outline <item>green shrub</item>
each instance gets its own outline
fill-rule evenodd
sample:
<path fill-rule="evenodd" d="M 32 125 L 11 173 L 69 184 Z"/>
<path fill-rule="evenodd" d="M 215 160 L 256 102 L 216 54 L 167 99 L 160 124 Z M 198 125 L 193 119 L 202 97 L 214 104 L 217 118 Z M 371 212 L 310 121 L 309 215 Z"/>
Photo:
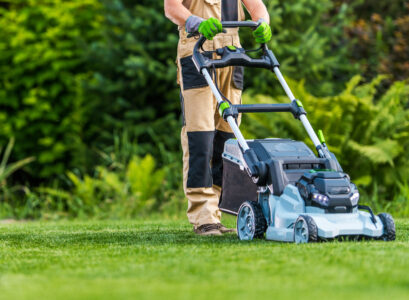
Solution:
<path fill-rule="evenodd" d="M 307 79 L 308 83 L 307 87 L 309 91 L 316 95 L 331 95 L 341 90 L 344 83 L 358 70 L 358 66 L 348 62 L 349 55 L 348 42 L 344 33 L 344 28 L 351 22 L 351 12 L 347 3 L 336 7 L 333 1 L 329 0 L 270 0 L 264 1 L 270 14 L 273 37 L 269 44 L 281 64 L 282 72 L 295 80 Z M 259 93 L 277 94 L 280 89 L 277 85 L 270 84 L 275 76 L 267 71 L 253 70 L 246 70 L 246 84 Z M 250 30 L 242 30 L 243 43 L 248 47 L 255 47 Z"/>
<path fill-rule="evenodd" d="M 1 2 L 6 4 L 0 7 L 0 101 L 2 108 L 0 115 L 0 124 L 3 129 L 0 135 L 0 141 L 6 142 L 12 135 L 16 137 L 15 156 L 20 159 L 29 156 L 34 156 L 38 159 L 29 167 L 30 174 L 29 181 L 34 185 L 42 184 L 62 177 L 66 170 L 77 169 L 82 173 L 90 172 L 99 163 L 95 148 L 110 152 L 112 137 L 115 133 L 127 130 L 130 136 L 138 141 L 137 155 L 153 154 L 161 165 L 173 163 L 179 152 L 179 107 L 175 60 L 178 35 L 176 26 L 164 17 L 163 1 L 132 1 L 120 0 L 108 1 L 86 0 L 55 1 L 47 0 L 23 1 Z M 331 80 L 335 72 L 342 77 L 349 65 L 344 60 L 345 47 L 332 48 L 341 42 L 342 28 L 348 10 L 341 9 L 338 16 L 332 20 L 328 19 L 332 4 L 330 0 L 274 1 L 266 3 L 271 14 L 275 37 L 271 43 L 286 71 L 295 78 L 308 77 L 314 90 L 330 92 L 333 87 Z M 261 91 L 270 91 L 270 85 L 261 74 L 250 76 L 249 85 Z M 243 35 L 244 40 L 253 41 L 248 32 Z"/>
<path fill-rule="evenodd" d="M 97 177 L 93 178 L 87 175 L 82 179 L 69 171 L 68 176 L 74 185 L 72 197 L 78 199 L 77 202 L 82 204 L 84 213 L 88 215 L 94 215 L 99 213 L 99 210 L 107 213 L 111 216 L 124 217 L 134 217 L 139 213 L 151 211 L 156 203 L 157 192 L 160 190 L 164 180 L 164 170 L 155 170 L 155 162 L 152 156 L 149 155 L 142 159 L 135 157 L 131 159 L 123 172 L 115 172 L 102 167 L 97 167 Z"/>
<path fill-rule="evenodd" d="M 75 217 L 118 218 L 131 218 L 152 212 L 160 206 L 160 201 L 164 197 L 159 193 L 163 192 L 166 172 L 165 169 L 157 169 L 155 161 L 152 156 L 148 155 L 143 158 L 133 156 L 125 168 L 112 170 L 104 166 L 97 166 L 94 176 L 85 175 L 82 177 L 77 175 L 72 172 L 68 172 L 67 175 L 73 186 L 70 191 L 63 190 L 59 188 L 44 187 L 38 189 L 29 195 L 27 202 L 35 203 L 30 211 L 20 207 L 19 210 L 28 213 L 22 217 L 40 217 L 44 218 Z"/>
<path fill-rule="evenodd" d="M 346 31 L 347 36 L 354 41 L 351 45 L 351 53 L 350 57 L 351 61 L 359 62 L 360 68 L 362 73 L 365 77 L 370 79 L 379 74 L 385 74 L 389 75 L 389 85 L 395 80 L 403 80 L 409 78 L 409 43 L 408 39 L 409 31 L 409 3 L 406 1 L 381 1 L 377 1 L 376 5 L 368 3 L 355 9 L 358 13 L 355 21 L 349 25 Z M 366 6 L 371 6 L 368 11 Z M 384 12 L 389 10 L 391 13 Z"/>
<path fill-rule="evenodd" d="M 386 16 L 392 16 L 401 17 L 407 14 L 405 10 L 408 4 L 406 0 L 379 0 L 375 1 L 359 0 L 335 0 L 335 6 L 345 5 L 346 4 L 352 8 L 355 16 L 360 19 L 369 19 L 374 13 L 379 14 Z"/>
<path fill-rule="evenodd" d="M 180 124 L 178 117 L 180 108 L 178 91 L 176 85 L 176 67 L 174 62 L 176 55 L 177 39 L 176 26 L 164 17 L 163 1 L 116 1 L 102 1 L 104 5 L 103 15 L 105 22 L 103 32 L 104 38 L 89 46 L 85 54 L 90 65 L 89 76 L 82 84 L 84 101 L 89 103 L 86 112 L 87 127 L 84 136 L 86 143 L 107 152 L 111 149 L 112 137 L 114 133 L 126 131 L 131 138 L 138 140 L 138 148 L 135 154 L 142 155 L 150 153 L 159 158 L 158 163 L 163 164 L 171 163 L 173 158 L 169 157 L 169 153 L 179 151 L 179 134 Z"/>
<path fill-rule="evenodd" d="M 86 146 L 82 140 L 85 120 L 82 115 L 86 101 L 78 97 L 79 82 L 87 71 L 86 62 L 83 52 L 85 46 L 93 41 L 101 39 L 101 25 L 104 19 L 100 16 L 101 6 L 97 0 L 72 1 L 54 0 L 34 1 L 11 1 L 7 8 L 0 7 L 0 103 L 1 107 L 0 118 L 0 142 L 4 142 L 14 135 L 16 142 L 14 154 L 17 158 L 35 156 L 37 161 L 29 166 L 32 181 L 37 182 L 42 179 L 49 179 L 56 175 L 63 174 L 68 167 L 82 167 L 86 160 L 84 153 Z"/>
<path fill-rule="evenodd" d="M 0 115 L 0 141 L 6 142 L 12 135 L 16 137 L 15 154 L 17 158 L 34 156 L 38 159 L 27 169 L 31 176 L 29 180 L 36 185 L 62 177 L 66 170 L 76 168 L 82 173 L 91 171 L 98 162 L 98 156 L 94 149 L 109 150 L 114 133 L 126 130 L 140 144 L 135 154 L 142 155 L 151 153 L 160 158 L 159 164 L 168 164 L 172 158 L 167 154 L 179 150 L 178 134 L 179 124 L 174 112 L 179 110 L 178 93 L 176 87 L 176 69 L 174 62 L 177 40 L 174 26 L 163 17 L 163 2 L 129 3 L 125 6 L 124 1 L 101 1 L 93 0 L 49 1 L 32 0 L 12 2 L 4 8 L 0 6 L 0 104 L 2 108 Z"/>
<path fill-rule="evenodd" d="M 37 159 L 7 181 L 12 185 L 29 185 L 26 198 L 10 196 L 2 214 L 21 217 L 97 215 L 115 207 L 99 192 L 102 184 L 108 194 L 116 189 L 105 182 L 116 177 L 130 190 L 126 171 L 133 157 L 152 155 L 158 168 L 164 172 L 162 183 L 152 197 L 136 196 L 134 203 L 143 203 L 142 207 L 131 208 L 132 215 L 150 211 L 150 199 L 155 199 L 152 210 L 179 211 L 185 206 L 180 188 L 181 178 L 179 135 L 180 115 L 175 63 L 177 39 L 176 26 L 166 19 L 163 12 L 163 1 L 99 0 L 17 0 L 0 2 L 0 143 L 4 144 L 14 135 L 16 139 L 12 160 L 17 161 L 31 156 Z M 369 195 L 379 194 L 384 199 L 390 190 L 389 199 L 396 198 L 398 203 L 405 203 L 399 196 L 405 193 L 406 163 L 402 158 L 407 150 L 407 111 L 403 99 L 408 87 L 398 82 L 385 94 L 374 93 L 381 88 L 379 81 L 358 87 L 359 78 L 350 83 L 347 91 L 337 94 L 360 63 L 367 76 L 385 71 L 395 76 L 391 79 L 405 78 L 407 18 L 402 15 L 401 1 L 382 1 L 370 9 L 387 10 L 394 18 L 382 18 L 381 28 L 363 27 L 371 36 L 368 43 L 347 38 L 362 37 L 352 30 L 344 32 L 345 27 L 354 28 L 353 20 L 369 18 L 365 13 L 368 1 L 292 0 L 273 0 L 265 2 L 270 12 L 274 37 L 270 44 L 282 64 L 283 72 L 300 82 L 296 93 L 312 103 L 320 120 L 331 120 L 320 125 L 330 135 L 329 140 L 343 163 Z M 246 78 L 247 90 L 246 103 L 251 93 L 279 95 L 280 85 L 271 85 L 274 75 L 249 69 Z M 258 116 L 248 131 L 269 129 L 298 138 L 305 137 L 299 125 L 281 117 L 272 123 Z M 250 31 L 243 30 L 242 39 L 246 46 L 254 46 Z M 78 195 L 89 185 L 95 199 Z M 117 203 L 132 192 L 124 192 L 119 184 Z M 64 175 L 68 173 L 78 179 L 76 185 Z M 311 95 L 336 95 L 329 98 L 316 98 Z M 331 98 L 340 101 L 338 105 L 328 104 Z M 124 215 L 121 211 L 113 211 L 112 215 Z M 307 81 L 308 93 L 304 87 L 303 81 Z M 364 69 L 367 64 L 375 67 Z M 336 127 L 341 123 L 345 128 Z"/>
<path fill-rule="evenodd" d="M 14 146 L 15 141 L 13 137 L 7 145 L 3 152 L 3 147 L 0 147 L 1 160 L 0 165 L 0 215 L 10 217 L 14 215 L 13 208 L 16 204 L 15 201 L 20 195 L 24 196 L 31 193 L 28 187 L 21 184 L 14 185 L 10 180 L 12 174 L 18 171 L 23 168 L 27 165 L 34 161 L 34 157 L 28 157 L 24 159 L 17 161 L 13 162 L 9 162 L 10 157 Z"/>
<path fill-rule="evenodd" d="M 395 196 L 393 200 L 386 205 L 386 209 L 395 212 L 396 216 L 408 217 L 409 215 L 409 184 L 406 182 L 402 183 L 398 183 L 398 187 L 399 191 Z"/>
<path fill-rule="evenodd" d="M 364 201 L 377 201 L 383 205 L 398 197 L 407 197 L 407 189 L 402 188 L 409 180 L 409 113 L 408 107 L 409 85 L 404 82 L 396 82 L 383 95 L 377 92 L 384 78 L 378 77 L 370 83 L 360 85 L 361 77 L 355 76 L 347 85 L 345 90 L 336 96 L 321 98 L 316 97 L 308 93 L 304 86 L 304 82 L 288 81 L 294 90 L 294 94 L 302 100 L 307 111 L 309 119 L 316 130 L 322 129 L 326 137 L 330 150 L 335 153 L 345 171 L 350 174 L 352 179 L 361 189 L 361 193 L 366 197 Z M 244 117 L 243 129 L 246 137 L 279 137 L 303 140 L 313 148 L 300 122 L 295 121 L 291 115 L 275 114 L 264 115 L 252 114 Z M 288 102 L 288 98 L 283 96 L 273 99 L 268 96 L 259 95 L 254 97 L 245 94 L 244 103 L 263 103 Z M 406 194 L 401 194 L 404 189 Z"/>

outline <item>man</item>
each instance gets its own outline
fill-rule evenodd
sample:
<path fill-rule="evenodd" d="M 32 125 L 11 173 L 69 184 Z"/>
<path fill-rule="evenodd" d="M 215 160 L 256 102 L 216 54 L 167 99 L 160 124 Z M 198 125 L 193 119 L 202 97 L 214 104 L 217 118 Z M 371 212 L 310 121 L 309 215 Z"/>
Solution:
<path fill-rule="evenodd" d="M 234 137 L 229 126 L 219 115 L 217 111 L 217 103 L 203 76 L 196 69 L 191 58 L 196 39 L 186 37 L 190 33 L 200 32 L 209 40 L 204 45 L 204 50 L 209 51 L 232 45 L 240 48 L 240 42 L 237 28 L 228 29 L 226 33 L 222 33 L 221 21 L 244 21 L 243 3 L 253 19 L 262 23 L 253 33 L 257 43 L 267 43 L 271 38 L 271 30 L 269 24 L 269 15 L 265 6 L 261 0 L 164 0 L 166 17 L 179 26 L 179 39 L 177 60 L 178 70 L 178 83 L 182 89 L 180 95 L 184 122 L 181 134 L 183 153 L 183 171 L 184 191 L 188 201 L 188 208 L 187 215 L 190 222 L 194 227 L 194 232 L 200 235 L 219 235 L 236 230 L 227 228 L 221 224 L 221 213 L 218 207 L 219 199 L 221 194 L 222 174 L 222 154 L 225 141 L 230 138 Z M 221 92 L 234 104 L 239 104 L 241 100 L 241 91 L 243 87 L 243 67 L 229 67 L 217 70 L 217 79 Z"/>

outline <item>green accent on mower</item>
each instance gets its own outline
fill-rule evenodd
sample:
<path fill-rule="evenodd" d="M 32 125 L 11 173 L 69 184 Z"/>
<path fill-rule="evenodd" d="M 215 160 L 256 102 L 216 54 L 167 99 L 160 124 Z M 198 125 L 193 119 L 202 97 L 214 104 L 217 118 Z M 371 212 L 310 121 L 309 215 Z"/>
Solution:
<path fill-rule="evenodd" d="M 219 107 L 219 112 L 220 116 L 224 116 L 223 115 L 224 110 L 230 107 L 229 103 L 227 102 L 222 102 Z"/>
<path fill-rule="evenodd" d="M 308 172 L 310 173 L 325 172 L 336 172 L 336 170 L 332 169 L 312 169 Z"/>
<path fill-rule="evenodd" d="M 326 143 L 324 135 L 322 131 L 323 130 L 318 130 L 318 137 L 320 141 L 322 144 Z"/>

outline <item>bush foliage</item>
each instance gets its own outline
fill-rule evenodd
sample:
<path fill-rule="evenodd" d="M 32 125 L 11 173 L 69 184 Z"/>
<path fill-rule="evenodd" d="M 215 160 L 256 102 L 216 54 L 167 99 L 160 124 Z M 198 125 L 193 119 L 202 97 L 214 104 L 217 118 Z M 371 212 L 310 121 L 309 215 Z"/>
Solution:
<path fill-rule="evenodd" d="M 166 19 L 163 12 L 163 1 L 101 0 L 0 0 L 0 146 L 15 138 L 15 146 L 10 158 L 11 163 L 34 157 L 34 161 L 17 170 L 6 182 L 11 186 L 23 186 L 25 198 L 17 197 L 3 206 L 3 215 L 34 217 L 41 215 L 41 210 L 50 212 L 61 211 L 70 216 L 96 213 L 86 206 L 93 203 L 107 213 L 106 205 L 112 197 L 114 203 L 119 203 L 133 194 L 126 171 L 131 161 L 140 160 L 144 157 L 153 157 L 156 165 L 155 172 L 165 172 L 159 188 L 153 193 L 156 200 L 151 209 L 180 210 L 182 206 L 175 195 L 180 195 L 180 148 L 179 144 L 180 114 L 175 59 L 178 36 L 176 26 Z M 401 0 L 371 2 L 360 0 L 265 0 L 270 13 L 274 39 L 269 44 L 278 57 L 284 73 L 295 80 L 297 95 L 314 109 L 313 122 L 332 135 L 329 139 L 347 170 L 364 170 L 353 174 L 369 195 L 380 195 L 389 199 L 397 196 L 396 207 L 404 206 L 408 188 L 403 158 L 408 139 L 405 135 L 408 105 L 403 98 L 407 90 L 404 80 L 408 78 L 407 3 Z M 254 94 L 281 95 L 279 84 L 273 85 L 274 75 L 263 71 L 249 70 L 246 76 L 246 101 Z M 300 127 L 292 122 L 269 122 L 262 118 L 249 125 L 249 133 L 256 125 L 263 132 L 290 134 L 295 138 L 302 138 Z M 250 31 L 242 30 L 243 44 L 247 47 L 255 47 Z M 123 182 L 118 191 L 107 183 L 113 176 Z M 81 189 L 89 184 L 94 187 L 93 194 L 82 194 Z M 344 91 L 344 84 L 357 73 L 362 73 L 362 80 L 355 76 Z M 146 208 L 131 210 L 130 215 L 150 211 Z M 383 72 L 389 76 L 369 82 Z M 345 128 L 337 126 L 340 121 Z"/>
<path fill-rule="evenodd" d="M 390 6 L 390 1 L 381 1 L 381 6 L 367 7 L 370 3 L 362 7 L 363 13 L 358 15 L 356 19 L 347 27 L 346 32 L 349 37 L 355 41 L 351 48 L 352 52 L 351 60 L 358 62 L 364 76 L 368 78 L 373 78 L 378 74 L 386 74 L 390 75 L 389 84 L 395 80 L 403 80 L 409 78 L 409 42 L 408 38 L 409 32 L 409 3 L 406 1 L 397 1 Z M 369 16 L 365 12 L 372 12 Z"/>
<path fill-rule="evenodd" d="M 160 164 L 168 164 L 173 160 L 173 156 L 168 154 L 179 151 L 178 131 L 180 127 L 178 119 L 179 104 L 176 83 L 176 71 L 174 60 L 176 54 L 177 36 L 171 33 L 175 27 L 163 15 L 163 1 L 137 1 L 117 1 L 103 1 L 104 5 L 103 15 L 104 19 L 103 38 L 89 46 L 84 54 L 90 64 L 88 78 L 82 82 L 83 101 L 87 103 L 86 116 L 87 127 L 84 133 L 87 144 L 109 151 L 112 140 L 113 133 L 127 131 L 128 135 L 138 140 L 139 146 L 135 154 L 142 155 L 149 153 L 159 157 Z"/>
<path fill-rule="evenodd" d="M 75 1 L 58 1 L 13 1 L 8 8 L 0 8 L 0 124 L 1 128 L 0 139 L 4 145 L 13 136 L 16 140 L 14 155 L 19 158 L 35 156 L 37 161 L 29 166 L 31 176 L 31 180 L 46 179 L 62 173 L 69 167 L 82 166 L 85 160 L 84 151 L 86 146 L 81 136 L 84 131 L 82 113 L 84 104 L 77 95 L 82 74 L 87 72 L 86 63 L 83 53 L 85 45 L 101 38 L 100 30 L 103 19 L 96 14 L 101 8 L 100 4 L 95 0 Z"/>
<path fill-rule="evenodd" d="M 139 154 L 152 153 L 167 157 L 166 150 L 176 152 L 179 144 L 174 137 L 179 124 L 174 113 L 178 107 L 174 61 L 172 53 L 176 50 L 177 36 L 168 34 L 174 26 L 163 17 L 162 4 L 155 7 L 141 3 L 127 7 L 122 1 L 109 1 L 102 3 L 96 0 L 76 1 L 59 1 L 28 1 L 14 2 L 7 8 L 0 8 L 0 102 L 1 106 L 0 123 L 3 129 L 0 138 L 3 144 L 11 137 L 16 137 L 15 157 L 35 156 L 38 160 L 27 169 L 31 175 L 30 180 L 48 180 L 70 168 L 76 168 L 84 172 L 91 170 L 97 161 L 94 148 L 109 148 L 114 132 L 126 130 L 140 142 Z M 151 31 L 160 33 L 152 36 Z"/>
<path fill-rule="evenodd" d="M 164 170 L 155 170 L 155 162 L 152 156 L 149 155 L 142 159 L 135 156 L 131 159 L 124 169 L 118 170 L 111 170 L 105 167 L 101 166 L 96 167 L 96 173 L 92 176 L 86 175 L 82 178 L 71 172 L 66 173 L 73 185 L 73 188 L 71 193 L 59 189 L 47 188 L 40 188 L 38 191 L 38 197 L 44 200 L 45 207 L 41 207 L 40 212 L 62 212 L 69 216 L 78 217 L 82 216 L 123 218 L 134 217 L 142 213 L 150 212 L 157 205 L 156 198 L 163 182 L 165 174 Z M 58 205 L 64 206 L 62 210 Z"/>
<path fill-rule="evenodd" d="M 273 50 L 281 65 L 283 72 L 291 78 L 298 80 L 304 79 L 308 80 L 308 90 L 316 94 L 326 95 L 338 92 L 342 89 L 342 83 L 347 81 L 358 70 L 358 66 L 348 62 L 348 51 L 347 42 L 344 30 L 351 20 L 350 9 L 347 3 L 336 6 L 332 0 L 270 0 L 265 2 L 270 14 L 273 37 L 268 46 Z M 254 70 L 248 70 L 246 78 L 248 84 L 259 92 L 277 94 L 277 88 L 270 83 L 275 76 L 266 71 Z M 256 47 L 251 36 L 251 31 L 243 31 L 244 44 Z"/>

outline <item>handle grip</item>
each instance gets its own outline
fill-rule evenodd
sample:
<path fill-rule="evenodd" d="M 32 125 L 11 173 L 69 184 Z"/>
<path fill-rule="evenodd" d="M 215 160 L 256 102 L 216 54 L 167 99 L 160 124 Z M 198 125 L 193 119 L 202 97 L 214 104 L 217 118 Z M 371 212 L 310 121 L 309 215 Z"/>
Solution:
<path fill-rule="evenodd" d="M 240 49 L 235 53 L 228 53 L 222 56 L 222 59 L 211 59 L 204 56 L 200 51 L 207 39 L 202 34 L 194 47 L 193 52 L 193 60 L 198 71 L 201 72 L 203 68 L 209 68 L 213 67 L 217 68 L 221 68 L 229 66 L 240 66 L 271 69 L 280 65 L 271 50 L 269 50 L 266 44 L 261 44 L 261 48 L 263 51 L 263 56 L 258 59 L 254 59 L 247 56 L 244 49 Z M 223 28 L 234 28 L 241 27 L 256 28 L 261 23 L 250 21 L 228 21 L 222 22 Z"/>
<path fill-rule="evenodd" d="M 245 27 L 252 28 L 253 30 L 257 28 L 261 23 L 260 22 L 248 21 L 224 21 L 222 22 L 221 22 L 223 29 L 222 32 L 224 33 L 228 32 L 223 28 L 233 28 Z M 199 35 L 198 31 L 193 33 L 189 33 L 186 38 L 190 38 Z"/>
<path fill-rule="evenodd" d="M 223 27 L 223 32 L 226 32 L 224 28 L 236 28 L 245 27 L 255 29 L 261 24 L 260 22 L 248 21 L 223 21 L 221 23 Z M 207 40 L 202 34 L 196 44 L 193 53 L 198 52 L 198 50 L 202 48 L 203 45 Z M 266 45 L 267 44 L 261 44 L 263 51 L 267 51 L 268 49 Z M 191 37 L 196 35 L 199 33 L 192 33 L 194 34 L 190 34 L 186 37 Z"/>
<path fill-rule="evenodd" d="M 261 24 L 260 22 L 248 21 L 223 21 L 222 24 L 223 28 L 234 28 L 243 27 L 247 27 L 255 29 Z"/>

